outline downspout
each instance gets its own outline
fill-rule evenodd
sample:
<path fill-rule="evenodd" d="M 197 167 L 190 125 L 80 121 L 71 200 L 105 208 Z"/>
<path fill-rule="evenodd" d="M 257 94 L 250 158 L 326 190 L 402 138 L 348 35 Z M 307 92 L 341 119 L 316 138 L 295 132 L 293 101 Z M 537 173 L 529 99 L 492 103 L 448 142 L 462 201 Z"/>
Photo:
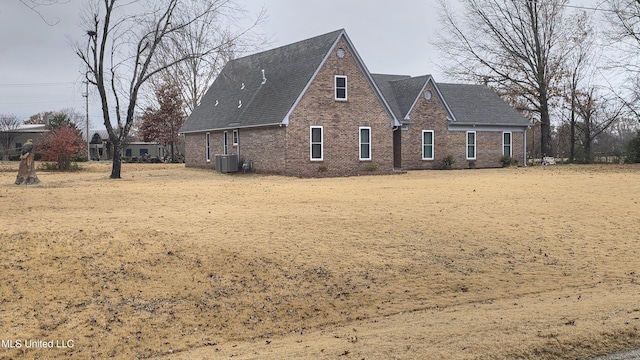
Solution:
<path fill-rule="evenodd" d="M 527 167 L 527 132 L 528 128 L 526 128 L 523 133 L 524 133 L 523 141 L 524 141 L 523 147 L 524 151 L 523 153 L 524 161 L 524 166 Z"/>
<path fill-rule="evenodd" d="M 241 166 L 240 161 L 241 163 L 240 150 L 240 138 L 239 129 L 236 129 L 237 139 L 237 151 L 238 165 Z"/>

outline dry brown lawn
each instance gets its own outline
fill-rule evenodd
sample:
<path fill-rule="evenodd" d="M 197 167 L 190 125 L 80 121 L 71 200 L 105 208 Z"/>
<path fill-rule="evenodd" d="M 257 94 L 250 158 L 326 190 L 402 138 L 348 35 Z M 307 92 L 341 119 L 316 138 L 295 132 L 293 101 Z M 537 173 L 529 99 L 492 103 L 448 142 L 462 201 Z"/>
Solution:
<path fill-rule="evenodd" d="M 640 166 L 567 166 L 455 171 L 422 171 L 390 176 L 307 179 L 241 174 L 227 175 L 175 165 L 124 165 L 122 180 L 109 180 L 109 164 L 91 164 L 79 173 L 38 172 L 43 184 L 27 187 L 13 185 L 18 165 L 3 163 L 0 172 L 0 359 L 108 358 L 221 359 L 584 359 L 613 350 L 640 346 Z M 38 348 L 26 346 L 35 341 L 64 341 L 74 347 Z"/>

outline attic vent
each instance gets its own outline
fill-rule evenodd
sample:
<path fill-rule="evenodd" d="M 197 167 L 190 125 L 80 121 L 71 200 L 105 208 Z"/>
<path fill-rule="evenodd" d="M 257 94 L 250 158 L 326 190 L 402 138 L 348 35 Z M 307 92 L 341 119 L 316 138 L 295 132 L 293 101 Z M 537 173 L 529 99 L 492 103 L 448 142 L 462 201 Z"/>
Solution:
<path fill-rule="evenodd" d="M 265 84 L 267 80 L 265 75 L 265 71 L 266 70 L 262 69 L 262 78 L 263 76 L 262 84 Z"/>
<path fill-rule="evenodd" d="M 339 48 L 338 50 L 337 48 L 336 55 L 340 58 L 344 58 L 345 54 L 345 50 L 343 48 Z"/>
<path fill-rule="evenodd" d="M 242 102 L 240 99 L 239 102 L 238 108 L 241 108 L 242 106 Z"/>
<path fill-rule="evenodd" d="M 245 85 L 246 84 L 242 83 L 241 88 L 241 90 L 244 90 L 245 89 Z"/>

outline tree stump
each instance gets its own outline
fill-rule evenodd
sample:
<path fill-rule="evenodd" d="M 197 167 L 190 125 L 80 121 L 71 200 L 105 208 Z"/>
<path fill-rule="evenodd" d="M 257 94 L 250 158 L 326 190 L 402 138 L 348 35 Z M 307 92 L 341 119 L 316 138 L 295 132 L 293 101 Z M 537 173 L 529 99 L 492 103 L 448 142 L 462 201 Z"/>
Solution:
<path fill-rule="evenodd" d="M 15 184 L 18 185 L 29 185 L 36 184 L 40 183 L 35 171 L 35 152 L 31 138 L 30 140 L 29 138 L 22 148 L 21 159 L 19 170 Z"/>

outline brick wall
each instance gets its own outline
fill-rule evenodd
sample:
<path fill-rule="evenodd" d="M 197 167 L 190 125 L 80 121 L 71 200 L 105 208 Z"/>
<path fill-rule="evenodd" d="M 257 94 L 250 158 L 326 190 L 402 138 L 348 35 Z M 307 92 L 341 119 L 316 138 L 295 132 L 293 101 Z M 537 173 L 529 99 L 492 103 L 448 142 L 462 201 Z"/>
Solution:
<path fill-rule="evenodd" d="M 376 95 L 372 86 L 358 65 L 352 51 L 342 39 L 333 50 L 328 59 L 290 117 L 289 124 L 286 129 L 286 174 L 298 176 L 335 176 L 378 173 L 388 173 L 393 171 L 393 145 L 392 120 Z M 324 146 L 323 161 L 310 161 L 310 126 L 322 126 Z M 359 161 L 359 127 L 371 127 L 371 161 Z M 335 100 L 334 83 L 336 75 L 347 76 L 347 101 Z M 345 56 L 341 58 L 337 56 L 336 51 L 339 47 L 345 50 Z"/>
<path fill-rule="evenodd" d="M 278 174 L 285 174 L 285 127 L 264 127 L 260 128 L 239 129 L 239 144 L 240 158 L 252 162 L 253 171 L 261 173 Z M 234 146 L 231 153 L 237 153 L 238 147 Z"/>
<path fill-rule="evenodd" d="M 213 154 L 214 156 L 213 147 L 211 150 L 211 161 L 207 163 L 205 156 L 206 141 L 204 133 L 196 133 L 194 134 L 185 134 L 185 166 L 187 167 L 214 168 L 214 163 Z"/>
<path fill-rule="evenodd" d="M 499 161 L 502 155 L 502 131 L 476 131 L 476 160 L 467 160 L 466 155 L 467 135 L 466 131 L 450 131 L 448 127 L 446 110 L 432 88 L 428 86 L 426 90 L 431 91 L 434 95 L 429 101 L 421 95 L 410 115 L 412 122 L 407 131 L 401 131 L 402 141 L 402 168 L 407 170 L 414 169 L 441 169 L 441 160 L 449 155 L 453 157 L 455 161 L 453 168 L 468 168 L 474 166 L 478 168 L 499 167 L 503 165 Z M 434 160 L 422 160 L 422 130 L 434 130 Z M 523 133 L 513 131 L 512 136 L 512 157 L 518 160 L 518 164 L 522 166 L 523 152 Z"/>
<path fill-rule="evenodd" d="M 233 130 L 227 130 L 227 153 L 239 155 L 239 160 L 248 160 L 252 163 L 254 171 L 264 173 L 284 174 L 284 127 L 263 127 L 261 128 L 238 129 L 238 144 L 233 145 Z M 210 136 L 210 162 L 206 162 L 206 133 L 185 134 L 185 162 L 187 167 L 194 167 L 215 169 L 215 154 L 224 154 L 224 131 L 211 131 Z"/>

